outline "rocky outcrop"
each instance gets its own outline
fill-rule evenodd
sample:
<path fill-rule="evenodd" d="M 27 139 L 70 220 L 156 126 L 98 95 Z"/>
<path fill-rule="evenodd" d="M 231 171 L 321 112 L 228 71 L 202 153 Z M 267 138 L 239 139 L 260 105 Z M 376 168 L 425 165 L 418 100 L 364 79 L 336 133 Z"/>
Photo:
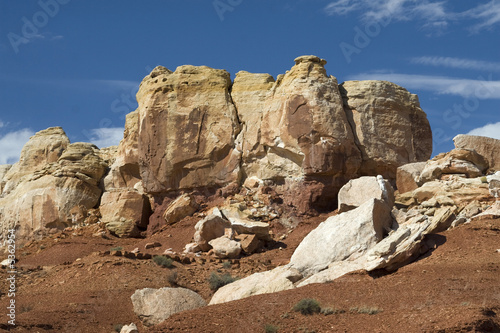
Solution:
<path fill-rule="evenodd" d="M 148 288 L 137 290 L 131 297 L 134 311 L 141 320 L 145 326 L 150 326 L 158 324 L 169 318 L 173 314 L 183 311 L 195 309 L 206 305 L 206 303 L 201 296 L 191 290 L 183 288 L 166 288 L 156 289 Z"/>
<path fill-rule="evenodd" d="M 0 195 L 3 191 L 4 183 L 3 179 L 12 166 L 12 165 L 7 164 L 5 165 L 0 165 Z"/>
<path fill-rule="evenodd" d="M 500 140 L 487 137 L 460 134 L 453 138 L 454 143 L 456 148 L 472 149 L 485 158 L 488 162 L 490 170 L 495 171 L 500 171 Z"/>
<path fill-rule="evenodd" d="M 187 65 L 178 67 L 174 73 L 163 67 L 156 67 L 142 82 L 137 94 L 139 118 L 138 148 L 140 169 L 144 188 L 147 193 L 163 193 L 167 191 L 222 186 L 239 180 L 239 163 L 241 153 L 235 149 L 235 140 L 240 130 L 237 114 L 229 92 L 231 82 L 229 73 L 224 70 L 213 69 L 205 66 L 199 67 Z"/>
<path fill-rule="evenodd" d="M 397 167 L 409 163 L 424 161 L 430 158 L 432 150 L 432 133 L 426 115 L 420 107 L 417 95 L 410 93 L 405 89 L 393 83 L 385 81 L 347 81 L 342 84 L 340 90 L 342 94 L 347 117 L 353 129 L 357 145 L 361 152 L 363 160 L 359 170 L 359 175 L 375 175 L 380 174 L 388 179 L 395 179 Z"/>
<path fill-rule="evenodd" d="M 426 162 L 418 162 L 406 164 L 397 168 L 396 180 L 396 184 L 397 190 L 401 193 L 405 193 L 414 190 L 419 187 L 420 183 L 420 175 L 426 165 Z"/>
<path fill-rule="evenodd" d="M 23 148 L 20 161 L 12 166 L 5 176 L 7 180 L 0 202 L 0 218 L 3 238 L 8 228 L 15 228 L 19 245 L 33 238 L 39 238 L 53 231 L 84 222 L 86 212 L 98 204 L 101 194 L 99 184 L 108 166 L 99 156 L 97 147 L 88 143 L 75 143 L 71 144 L 61 128 L 52 128 L 36 133 Z"/>

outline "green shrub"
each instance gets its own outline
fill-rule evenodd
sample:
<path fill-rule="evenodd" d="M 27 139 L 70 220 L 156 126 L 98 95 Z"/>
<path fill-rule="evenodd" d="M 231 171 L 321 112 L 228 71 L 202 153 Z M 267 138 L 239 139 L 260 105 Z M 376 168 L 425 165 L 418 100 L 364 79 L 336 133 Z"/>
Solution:
<path fill-rule="evenodd" d="M 123 247 L 119 246 L 118 247 L 114 247 L 109 250 L 111 251 L 122 251 L 123 249 Z"/>
<path fill-rule="evenodd" d="M 230 261 L 225 261 L 223 264 L 223 268 L 228 269 L 229 269 L 233 266 L 232 265 Z"/>
<path fill-rule="evenodd" d="M 173 266 L 173 260 L 164 256 L 154 256 L 152 259 L 156 264 L 163 267 L 170 268 Z"/>
<path fill-rule="evenodd" d="M 302 313 L 304 315 L 310 315 L 315 313 L 319 313 L 321 310 L 321 308 L 318 301 L 314 299 L 307 298 L 300 300 L 293 308 L 294 311 Z"/>
<path fill-rule="evenodd" d="M 232 277 L 231 275 L 227 273 L 222 275 L 220 275 L 214 272 L 212 272 L 208 280 L 210 287 L 211 290 L 216 291 L 220 288 L 237 280 L 237 278 L 236 277 Z"/>
<path fill-rule="evenodd" d="M 264 329 L 266 333 L 277 333 L 278 331 L 278 327 L 270 324 L 266 324 Z"/>
<path fill-rule="evenodd" d="M 120 324 L 115 324 L 113 327 L 114 331 L 119 333 L 122 329 L 124 325 Z"/>

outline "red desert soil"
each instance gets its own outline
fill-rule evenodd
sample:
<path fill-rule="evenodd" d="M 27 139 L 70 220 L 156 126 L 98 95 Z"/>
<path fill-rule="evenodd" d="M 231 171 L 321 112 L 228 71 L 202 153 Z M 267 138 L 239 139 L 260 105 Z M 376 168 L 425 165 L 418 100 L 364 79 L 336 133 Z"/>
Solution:
<path fill-rule="evenodd" d="M 138 247 L 143 253 L 160 254 L 169 247 L 178 252 L 191 240 L 197 218 L 189 218 L 146 239 L 125 239 L 92 237 L 97 227 L 89 227 L 76 232 L 61 233 L 18 250 L 18 268 L 16 298 L 16 326 L 7 325 L 6 315 L 0 323 L 0 332 L 115 332 L 114 325 L 136 323 L 141 332 L 265 332 L 265 325 L 286 332 L 500 332 L 500 220 L 480 220 L 431 237 L 437 247 L 414 262 L 390 274 L 357 272 L 345 276 L 331 283 L 314 285 L 274 294 L 261 295 L 237 301 L 176 314 L 160 325 L 150 328 L 143 327 L 133 310 L 130 297 L 136 289 L 151 287 L 179 286 L 193 289 L 208 301 L 213 293 L 206 280 L 212 271 L 226 272 L 242 277 L 286 263 L 302 238 L 327 216 L 323 215 L 304 221 L 284 239 L 260 253 L 234 260 L 230 268 L 221 261 L 208 257 L 193 258 L 191 264 L 175 262 L 172 269 L 158 267 L 152 260 L 134 259 L 110 255 L 106 251 L 119 246 L 128 251 Z M 334 313 L 329 315 L 317 314 L 306 316 L 291 310 L 296 303 L 303 298 L 316 298 L 323 308 L 330 308 Z M 6 294 L 8 273 L 4 268 L 0 272 L 0 307 L 6 309 L 9 299 Z M 161 248 L 144 250 L 144 244 L 155 241 L 162 244 Z M 276 225 L 273 229 L 276 239 L 286 231 Z"/>

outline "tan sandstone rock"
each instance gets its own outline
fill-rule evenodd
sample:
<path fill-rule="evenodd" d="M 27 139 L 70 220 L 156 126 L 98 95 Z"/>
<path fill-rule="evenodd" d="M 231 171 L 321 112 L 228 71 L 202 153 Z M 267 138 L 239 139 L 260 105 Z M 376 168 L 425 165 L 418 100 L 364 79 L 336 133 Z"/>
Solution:
<path fill-rule="evenodd" d="M 487 137 L 480 136 L 466 135 L 461 134 L 453 138 L 454 143 L 456 148 L 461 148 L 472 149 L 485 158 L 489 163 L 489 168 L 495 171 L 500 171 L 500 140 Z"/>
<path fill-rule="evenodd" d="M 110 231 L 120 237 L 136 237 L 140 236 L 141 229 L 144 230 L 148 224 L 148 218 L 150 211 L 149 201 L 144 195 L 132 190 L 130 191 L 118 191 L 106 192 L 102 195 L 100 210 L 102 217 L 102 221 Z"/>
<path fill-rule="evenodd" d="M 0 195 L 3 191 L 4 183 L 3 179 L 9 170 L 12 166 L 12 165 L 7 164 L 5 165 L 0 165 Z"/>
<path fill-rule="evenodd" d="M 419 187 L 419 183 L 420 175 L 426 164 L 426 162 L 416 162 L 407 164 L 406 164 L 397 168 L 396 179 L 396 187 L 400 194 L 415 190 Z"/>
<path fill-rule="evenodd" d="M 377 177 L 369 176 L 364 176 L 362 177 L 350 180 L 347 184 L 342 187 L 338 195 L 338 209 L 339 213 L 354 209 L 358 207 L 368 200 L 375 198 L 381 200 L 385 200 L 390 207 L 394 206 L 395 199 L 394 194 L 394 190 L 388 180 L 382 179 L 378 180 Z"/>
<path fill-rule="evenodd" d="M 160 193 L 174 190 L 225 185 L 239 180 L 239 167 L 240 153 L 235 148 L 235 140 L 240 130 L 237 114 L 229 93 L 231 82 L 229 73 L 224 70 L 213 69 L 205 66 L 194 66 L 187 65 L 178 67 L 174 73 L 163 67 L 157 67 L 142 82 L 137 94 L 139 118 L 138 148 L 140 169 L 145 191 L 149 193 Z"/>
<path fill-rule="evenodd" d="M 160 289 L 146 288 L 135 291 L 131 298 L 134 311 L 141 320 L 145 326 L 150 326 L 158 324 L 164 321 L 174 314 L 183 311 L 190 310 L 205 306 L 207 304 L 200 295 L 193 291 L 185 288 L 169 288 L 165 287 Z"/>
<path fill-rule="evenodd" d="M 242 250 L 241 245 L 238 241 L 232 240 L 226 237 L 227 236 L 223 236 L 209 241 L 209 245 L 213 248 L 214 254 L 217 258 L 226 259 L 224 258 L 233 259 L 238 257 Z"/>
<path fill-rule="evenodd" d="M 221 215 L 217 208 L 216 211 L 198 222 L 195 226 L 194 240 L 199 246 L 202 251 L 208 251 L 212 248 L 209 242 L 214 239 L 221 237 L 225 234 L 225 229 L 231 227 L 231 223 L 227 220 L 221 216 Z"/>
<path fill-rule="evenodd" d="M 167 208 L 164 214 L 164 218 L 167 224 L 173 224 L 183 219 L 184 218 L 193 214 L 197 211 L 198 205 L 192 196 L 188 194 L 183 194 L 173 201 Z"/>
<path fill-rule="evenodd" d="M 381 174 L 384 178 L 395 179 L 397 167 L 409 163 L 424 161 L 430 158 L 432 151 L 432 133 L 426 115 L 421 108 L 417 96 L 410 93 L 405 89 L 393 83 L 385 81 L 347 81 L 342 84 L 340 90 L 342 94 L 347 117 L 353 129 L 357 144 L 361 152 L 363 161 L 359 171 L 359 175 L 374 175 Z"/>

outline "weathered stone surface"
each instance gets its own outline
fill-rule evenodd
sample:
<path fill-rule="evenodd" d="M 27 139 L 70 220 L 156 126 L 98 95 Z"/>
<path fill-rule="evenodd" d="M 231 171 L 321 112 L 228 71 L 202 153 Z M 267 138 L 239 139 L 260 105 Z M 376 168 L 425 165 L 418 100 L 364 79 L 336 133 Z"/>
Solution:
<path fill-rule="evenodd" d="M 102 197 L 100 209 L 102 217 L 102 221 L 110 231 L 120 237 L 136 237 L 140 236 L 141 229 L 144 230 L 148 224 L 148 218 L 150 211 L 149 201 L 144 195 L 132 190 L 130 191 L 121 191 L 105 192 Z"/>
<path fill-rule="evenodd" d="M 139 333 L 139 332 L 135 323 L 131 323 L 130 325 L 126 325 L 121 328 L 120 333 Z"/>
<path fill-rule="evenodd" d="M 244 252 L 248 254 L 250 254 L 256 252 L 261 246 L 262 245 L 256 235 L 246 234 L 236 235 L 235 239 L 240 242 L 241 247 Z"/>
<path fill-rule="evenodd" d="M 272 96 L 265 107 L 261 130 L 262 136 L 261 141 L 267 148 L 267 158 L 274 166 L 278 172 L 273 178 L 287 177 L 318 176 L 327 176 L 331 179 L 340 179 L 343 183 L 356 174 L 361 161 L 360 153 L 354 142 L 353 134 L 346 117 L 336 78 L 327 75 L 324 67 L 326 61 L 314 56 L 303 56 L 295 59 L 295 66 L 283 76 L 279 78 L 273 87 Z"/>
<path fill-rule="evenodd" d="M 426 163 L 426 165 L 422 171 L 420 177 L 420 182 L 422 183 L 438 179 L 445 174 L 464 174 L 469 178 L 481 176 L 488 167 L 488 161 L 483 157 L 473 150 L 460 148 L 461 149 L 455 149 L 447 153 L 439 154 L 431 160 Z"/>
<path fill-rule="evenodd" d="M 397 168 L 396 179 L 396 187 L 400 194 L 415 190 L 419 187 L 419 183 L 420 175 L 422 171 L 426 165 L 426 162 L 417 162 L 413 163 L 406 164 Z"/>
<path fill-rule="evenodd" d="M 252 234 L 256 235 L 258 239 L 266 241 L 270 240 L 270 227 L 268 223 L 250 220 L 246 214 L 235 207 L 231 206 L 227 206 L 220 209 L 222 214 L 231 224 L 231 228 L 235 230 L 238 234 Z"/>
<path fill-rule="evenodd" d="M 17 184 L 25 177 L 47 168 L 49 164 L 57 162 L 60 156 L 70 143 L 70 141 L 61 127 L 52 127 L 38 132 L 23 146 L 19 161 L 12 166 L 2 179 L 5 184 L 3 193 L 7 194 L 11 191 L 16 188 Z"/>
<path fill-rule="evenodd" d="M 217 208 L 217 211 L 201 220 L 195 225 L 194 241 L 198 244 L 202 251 L 209 251 L 212 247 L 208 243 L 212 240 L 223 236 L 226 228 L 231 228 L 231 223 L 227 220 L 221 216 Z"/>
<path fill-rule="evenodd" d="M 340 213 L 357 208 L 365 202 L 375 198 L 381 200 L 385 200 L 390 207 L 394 206 L 395 199 L 394 194 L 394 190 L 391 185 L 390 182 L 384 179 L 378 180 L 377 177 L 369 176 L 364 176 L 359 178 L 350 180 L 347 184 L 342 187 L 338 195 L 338 209 Z"/>
<path fill-rule="evenodd" d="M 211 240 L 208 244 L 213 247 L 214 255 L 218 258 L 224 259 L 226 258 L 233 259 L 238 257 L 242 250 L 241 245 L 238 241 L 232 240 L 224 236 Z"/>
<path fill-rule="evenodd" d="M 9 170 L 12 166 L 12 165 L 7 164 L 5 165 L 0 165 L 0 194 L 2 193 L 4 185 L 4 183 L 3 179 Z"/>
<path fill-rule="evenodd" d="M 385 81 L 346 81 L 340 87 L 348 120 L 353 128 L 357 145 L 361 152 L 363 161 L 359 170 L 359 175 L 375 175 L 380 174 L 388 179 L 395 179 L 397 167 L 409 163 L 424 161 L 430 158 L 432 151 L 432 132 L 425 113 L 421 110 L 417 95 L 410 93 L 405 89 L 393 83 Z"/>
<path fill-rule="evenodd" d="M 329 218 L 307 235 L 299 245 L 293 254 L 290 263 L 291 267 L 295 268 L 305 276 L 310 276 L 324 269 L 333 262 L 347 260 L 354 260 L 366 253 L 368 249 L 381 240 L 390 229 L 392 224 L 391 209 L 384 200 L 372 199 L 355 209 Z"/>
<path fill-rule="evenodd" d="M 78 143 L 70 144 L 61 128 L 50 128 L 34 135 L 23 148 L 20 161 L 12 166 L 5 176 L 8 180 L 0 201 L 1 241 L 9 228 L 16 229 L 17 244 L 21 245 L 28 240 L 35 238 L 40 238 L 49 233 L 51 229 L 63 229 L 74 224 L 76 210 L 88 210 L 96 206 L 101 195 L 101 191 L 98 185 L 105 171 L 107 166 L 98 155 L 98 148 L 92 144 L 84 143 Z M 75 222 L 80 224 L 82 220 L 77 218 Z"/>
<path fill-rule="evenodd" d="M 500 171 L 500 140 L 487 137 L 480 136 L 466 135 L 461 134 L 456 136 L 453 140 L 456 148 L 461 148 L 472 149 L 485 158 L 489 163 L 489 168 L 496 171 Z"/>
<path fill-rule="evenodd" d="M 178 67 L 174 73 L 163 67 L 156 67 L 152 73 L 144 78 L 137 94 L 139 118 L 138 148 L 140 171 L 146 193 L 160 193 L 174 190 L 226 185 L 232 182 L 238 181 L 240 154 L 235 148 L 235 140 L 240 130 L 237 114 L 229 93 L 231 82 L 229 73 L 223 70 L 218 70 L 203 66 L 198 67 L 186 65 Z"/>
<path fill-rule="evenodd" d="M 457 207 L 453 206 L 451 207 L 442 207 L 437 210 L 434 215 L 431 221 L 430 233 L 438 233 L 447 230 L 452 224 L 456 217 L 455 212 L 457 211 Z"/>
<path fill-rule="evenodd" d="M 163 288 L 159 289 L 145 288 L 136 291 L 131 297 L 134 311 L 141 320 L 145 326 L 150 326 L 158 324 L 162 322 L 174 314 L 183 311 L 190 310 L 205 306 L 206 304 L 202 297 L 195 292 L 191 290 L 183 288 Z"/>
<path fill-rule="evenodd" d="M 184 218 L 193 214 L 197 211 L 198 205 L 192 196 L 188 194 L 183 194 L 173 201 L 167 208 L 164 214 L 164 218 L 167 224 L 173 224 L 183 219 Z"/>
<path fill-rule="evenodd" d="M 276 176 L 276 170 L 273 170 L 274 166 L 266 157 L 266 149 L 261 142 L 261 128 L 264 109 L 274 83 L 274 78 L 268 74 L 255 74 L 244 71 L 240 71 L 236 75 L 231 91 L 231 96 L 238 113 L 239 121 L 241 122 L 242 128 L 238 141 L 239 149 L 242 153 L 242 167 L 245 174 L 255 176 L 261 179 L 267 179 Z"/>
<path fill-rule="evenodd" d="M 209 304 L 218 304 L 240 299 L 256 295 L 281 291 L 295 288 L 293 283 L 301 279 L 302 275 L 296 270 L 285 266 L 281 266 L 272 270 L 253 274 L 245 278 L 236 281 L 220 288 L 213 296 Z"/>

